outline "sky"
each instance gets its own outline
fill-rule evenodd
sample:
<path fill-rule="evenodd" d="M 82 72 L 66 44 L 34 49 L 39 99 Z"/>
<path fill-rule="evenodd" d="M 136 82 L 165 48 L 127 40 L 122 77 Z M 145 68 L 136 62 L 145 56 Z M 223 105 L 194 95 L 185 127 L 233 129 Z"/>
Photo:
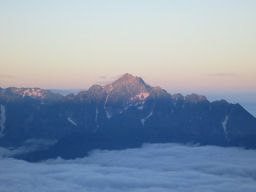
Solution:
<path fill-rule="evenodd" d="M 51 89 L 85 89 L 96 83 L 105 83 L 113 80 L 126 72 L 142 77 L 145 81 L 154 86 L 158 85 L 172 92 L 191 93 L 191 92 L 220 94 L 245 94 L 256 99 L 256 24 L 256 1 L 252 0 L 200 0 L 131 0 L 127 1 L 121 0 L 74 0 L 70 1 L 64 0 L 26 0 L 22 1 L 14 0 L 0 0 L 0 87 L 14 86 L 19 87 L 37 87 Z"/>
<path fill-rule="evenodd" d="M 104 151 L 98 150 L 93 152 L 87 157 L 71 160 L 65 160 L 61 159 L 49 160 L 38 163 L 30 163 L 25 161 L 4 157 L 4 152 L 0 147 L 0 192 L 19 191 L 34 192 L 36 187 L 36 192 L 66 192 L 75 191 L 98 192 L 157 192 L 196 192 L 200 191 L 211 192 L 242 192 L 240 191 L 252 192 L 256 192 L 256 167 L 255 162 L 256 154 L 256 150 L 247 150 L 239 148 L 230 148 L 211 146 L 188 146 L 168 143 L 166 144 L 145 144 L 142 148 L 111 151 Z"/>

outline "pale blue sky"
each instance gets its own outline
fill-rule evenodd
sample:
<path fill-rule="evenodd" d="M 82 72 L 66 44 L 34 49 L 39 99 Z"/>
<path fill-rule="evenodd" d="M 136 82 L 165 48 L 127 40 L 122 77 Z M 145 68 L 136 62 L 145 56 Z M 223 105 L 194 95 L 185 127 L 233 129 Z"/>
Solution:
<path fill-rule="evenodd" d="M 252 0 L 134 0 L 125 1 L 115 0 L 68 1 L 64 0 L 58 1 L 48 0 L 36 1 L 0 0 L 0 22 L 1 26 L 0 35 L 0 86 L 5 87 L 9 86 L 53 88 L 63 88 L 67 89 L 86 88 L 94 83 L 110 81 L 122 74 L 128 72 L 142 77 L 152 85 L 158 85 L 172 92 L 224 93 L 255 93 L 256 87 L 256 1 Z"/>

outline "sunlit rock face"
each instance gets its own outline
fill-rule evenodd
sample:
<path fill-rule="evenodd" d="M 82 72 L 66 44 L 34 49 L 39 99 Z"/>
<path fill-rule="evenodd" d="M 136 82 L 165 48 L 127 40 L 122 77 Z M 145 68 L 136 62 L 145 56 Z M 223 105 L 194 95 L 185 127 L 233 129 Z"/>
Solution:
<path fill-rule="evenodd" d="M 86 155 L 88 151 L 96 148 L 103 149 L 115 149 L 139 146 L 146 141 L 150 143 L 161 142 L 198 143 L 202 145 L 241 146 L 251 148 L 256 148 L 256 119 L 238 104 L 231 104 L 224 100 L 218 101 L 210 102 L 203 96 L 195 94 L 184 96 L 180 94 L 171 94 L 159 87 L 153 87 L 144 82 L 142 78 L 128 74 L 124 74 L 119 79 L 105 86 L 98 85 L 94 85 L 87 90 L 74 95 L 61 96 L 46 90 L 39 89 L 15 88 L 0 89 L 0 98 L 1 110 L 0 128 L 1 132 L 0 146 L 22 146 L 25 141 L 32 139 L 54 140 L 57 141 L 49 150 L 39 155 L 29 154 L 26 158 L 32 160 L 40 160 L 40 158 L 45 158 L 55 156 L 61 156 L 67 158 L 71 158 Z"/>
<path fill-rule="evenodd" d="M 17 100 L 27 98 L 27 97 L 32 98 L 37 100 L 46 101 L 55 101 L 59 100 L 64 96 L 62 96 L 59 94 L 51 92 L 51 91 L 38 88 L 21 88 L 9 87 L 11 88 L 1 89 L 0 90 L 0 98 L 2 99 L 5 97 L 6 100 Z"/>
<path fill-rule="evenodd" d="M 117 80 L 112 83 L 108 85 L 104 86 L 104 88 L 107 94 L 107 98 L 106 105 L 109 105 L 117 103 L 122 105 L 124 106 L 130 103 L 135 102 L 138 100 L 143 100 L 145 95 L 145 100 L 150 94 L 150 92 L 152 88 L 144 82 L 141 78 L 137 77 L 135 77 L 129 74 L 125 74 Z"/>

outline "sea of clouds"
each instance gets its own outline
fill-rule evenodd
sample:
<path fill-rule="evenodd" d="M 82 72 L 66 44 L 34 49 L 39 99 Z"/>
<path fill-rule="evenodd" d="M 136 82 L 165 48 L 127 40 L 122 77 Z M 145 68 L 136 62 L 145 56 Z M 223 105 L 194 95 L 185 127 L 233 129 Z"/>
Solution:
<path fill-rule="evenodd" d="M 1 156 L 0 161 L 0 191 L 4 192 L 94 192 L 159 192 L 244 192 L 256 192 L 256 150 L 248 150 L 237 148 L 226 148 L 211 146 L 189 146 L 174 144 L 145 144 L 142 148 L 110 151 L 94 151 L 88 157 L 72 160 L 64 160 L 59 158 L 38 163 L 31 163 Z"/>

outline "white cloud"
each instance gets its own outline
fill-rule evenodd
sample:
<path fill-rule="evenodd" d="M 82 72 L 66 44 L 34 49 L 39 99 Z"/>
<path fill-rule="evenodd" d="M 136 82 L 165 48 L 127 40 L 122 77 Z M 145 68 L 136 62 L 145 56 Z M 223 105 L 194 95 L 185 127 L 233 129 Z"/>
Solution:
<path fill-rule="evenodd" d="M 122 191 L 133 192 L 170 192 L 174 191 L 187 192 L 197 192 L 201 191 L 208 192 L 233 192 L 237 191 L 256 192 L 256 163 L 255 165 L 256 154 L 256 150 L 247 150 L 236 148 L 225 148 L 210 146 L 197 147 L 193 146 L 186 146 L 174 144 L 148 144 L 139 149 L 131 149 L 116 151 L 93 151 L 89 157 L 73 160 L 65 160 L 61 159 L 51 160 L 39 163 L 30 163 L 9 158 L 4 158 L 0 160 L 0 192 L 21 191 L 35 191 L 39 192 L 44 191 L 65 191 L 69 192 L 73 191 L 100 192 L 118 192 Z"/>
<path fill-rule="evenodd" d="M 3 158 L 8 157 L 12 157 L 16 155 L 24 154 L 39 150 L 39 149 L 43 149 L 47 148 L 52 145 L 56 143 L 58 141 L 54 140 L 38 139 L 29 139 L 24 142 L 23 145 L 17 148 L 6 148 L 0 147 L 0 159 Z"/>

